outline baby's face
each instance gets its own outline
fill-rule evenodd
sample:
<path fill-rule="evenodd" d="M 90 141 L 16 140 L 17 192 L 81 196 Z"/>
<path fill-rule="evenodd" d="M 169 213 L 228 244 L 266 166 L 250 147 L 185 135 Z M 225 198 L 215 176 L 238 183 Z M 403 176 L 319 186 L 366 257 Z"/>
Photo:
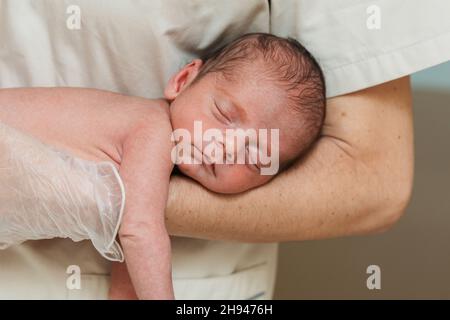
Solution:
<path fill-rule="evenodd" d="M 185 141 L 184 134 L 182 140 L 183 150 L 189 150 L 188 159 L 196 159 L 198 163 L 178 163 L 179 170 L 213 191 L 223 193 L 235 193 L 244 191 L 266 183 L 277 173 L 261 175 L 261 169 L 269 167 L 275 163 L 263 162 L 253 151 L 263 152 L 271 157 L 271 162 L 278 161 L 287 153 L 278 142 L 282 140 L 283 136 L 280 129 L 278 141 L 273 141 L 270 129 L 279 129 L 276 124 L 283 123 L 283 113 L 274 111 L 281 109 L 272 107 L 282 101 L 281 92 L 273 86 L 266 82 L 259 81 L 249 75 L 244 84 L 237 81 L 228 81 L 216 73 L 209 73 L 193 84 L 182 89 L 176 87 L 179 91 L 171 103 L 170 108 L 172 125 L 175 133 L 181 128 L 193 138 Z M 260 129 L 269 129 L 265 136 L 268 141 L 266 145 L 258 138 L 259 147 L 244 144 L 239 151 L 227 142 L 227 132 L 237 132 L 229 129 L 250 129 L 258 133 Z M 223 140 L 213 140 L 202 134 L 216 128 L 216 133 L 222 133 Z M 237 155 L 240 151 L 245 158 L 245 163 L 238 162 Z M 234 154 L 234 161 L 225 161 L 227 152 L 229 159 Z M 260 150 L 267 145 L 271 152 Z M 223 150 L 222 157 L 216 150 Z M 270 148 L 278 148 L 279 154 Z M 166 87 L 166 96 L 170 96 L 169 91 Z M 182 80 L 186 84 L 189 78 Z M 213 146 L 216 152 L 211 152 Z"/>

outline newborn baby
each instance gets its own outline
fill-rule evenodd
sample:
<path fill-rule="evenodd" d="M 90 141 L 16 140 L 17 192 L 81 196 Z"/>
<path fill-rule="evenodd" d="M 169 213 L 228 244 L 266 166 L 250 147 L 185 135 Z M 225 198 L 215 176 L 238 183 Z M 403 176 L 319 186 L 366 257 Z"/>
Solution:
<path fill-rule="evenodd" d="M 91 239 L 98 250 L 100 246 L 93 238 L 107 229 L 109 237 L 105 242 L 103 255 L 112 260 L 121 260 L 122 246 L 126 263 L 113 262 L 110 298 L 172 299 L 170 239 L 166 230 L 164 215 L 170 178 L 175 162 L 180 171 L 212 191 L 223 193 L 239 193 L 262 185 L 305 153 L 318 137 L 325 116 L 325 85 L 320 67 L 311 55 L 296 41 L 260 33 L 245 35 L 202 59 L 195 59 L 171 78 L 165 89 L 165 99 L 152 100 L 122 95 L 94 89 L 54 88 L 0 89 L 0 134 L 0 151 L 19 146 L 19 139 L 8 141 L 9 132 L 27 133 L 56 152 L 64 162 L 54 162 L 48 175 L 50 180 L 58 183 L 60 165 L 67 164 L 68 175 L 60 190 L 65 190 L 64 210 L 49 218 L 50 204 L 54 185 L 41 183 L 38 187 L 50 190 L 45 196 L 37 195 L 38 201 L 31 202 L 29 209 L 18 208 L 28 215 L 30 220 L 16 217 L 0 208 L 0 243 L 21 243 L 28 228 L 49 224 L 58 232 L 50 235 L 43 232 L 34 238 L 69 237 L 74 240 Z M 78 172 L 94 173 L 102 178 L 96 188 L 96 205 L 87 205 L 91 192 Z M 233 130 L 244 132 L 270 133 L 245 138 L 242 149 L 229 141 L 227 133 Z M 25 168 L 34 174 L 42 168 L 41 164 L 54 160 L 42 156 L 28 159 L 30 165 Z M 203 132 L 214 130 L 216 139 L 207 139 L 206 135 L 198 137 L 199 124 Z M 43 206 L 44 215 L 34 217 L 33 206 Z M 0 177 L 3 164 L 11 165 L 11 158 L 0 159 Z M 77 201 L 83 205 L 75 210 L 67 209 Z M 244 163 L 237 163 L 239 152 L 244 154 Z M 27 177 L 11 176 L 11 181 L 18 181 Z M 15 188 L 4 184 L 3 193 Z M 120 245 L 114 242 L 118 230 Z M 30 154 L 36 143 L 29 144 Z M 91 233 L 92 225 L 100 231 Z M 99 201 L 103 194 L 106 200 Z M 107 206 L 109 214 L 104 215 Z M 220 140 L 220 132 L 225 138 Z"/>

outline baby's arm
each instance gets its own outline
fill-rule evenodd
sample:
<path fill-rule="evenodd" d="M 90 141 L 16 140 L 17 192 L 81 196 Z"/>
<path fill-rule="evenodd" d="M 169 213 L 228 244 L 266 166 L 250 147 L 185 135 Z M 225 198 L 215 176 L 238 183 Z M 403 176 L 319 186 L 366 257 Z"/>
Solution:
<path fill-rule="evenodd" d="M 158 112 L 152 113 L 135 126 L 123 143 L 122 158 L 120 169 L 120 174 L 125 184 L 126 200 L 124 217 L 119 233 L 120 240 L 124 250 L 126 265 L 114 266 L 112 278 L 111 298 L 129 298 L 133 290 L 127 290 L 127 268 L 138 299 L 174 299 L 172 286 L 170 240 L 166 230 L 164 215 L 167 199 L 170 176 L 173 166 L 170 155 L 172 145 L 170 141 L 171 128 L 168 113 L 167 106 L 157 106 Z"/>

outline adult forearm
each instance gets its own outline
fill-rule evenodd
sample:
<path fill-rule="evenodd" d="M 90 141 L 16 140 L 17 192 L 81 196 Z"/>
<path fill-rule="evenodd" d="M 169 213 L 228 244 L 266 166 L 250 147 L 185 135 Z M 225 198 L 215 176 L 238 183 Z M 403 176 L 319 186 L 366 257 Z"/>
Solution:
<path fill-rule="evenodd" d="M 210 192 L 190 180 L 180 177 L 173 178 L 171 195 L 176 198 L 168 208 L 166 223 L 171 234 L 197 238 L 243 241 L 248 242 L 269 242 L 323 238 L 354 234 L 379 228 L 378 220 L 383 209 L 382 203 L 386 204 L 388 195 L 380 188 L 376 176 L 362 165 L 358 165 L 330 141 L 323 140 L 315 149 L 310 157 L 317 157 L 305 166 L 297 165 L 291 172 L 281 175 L 268 184 L 244 194 L 232 196 L 221 195 Z M 327 158 L 320 158 L 320 153 L 326 150 Z"/>

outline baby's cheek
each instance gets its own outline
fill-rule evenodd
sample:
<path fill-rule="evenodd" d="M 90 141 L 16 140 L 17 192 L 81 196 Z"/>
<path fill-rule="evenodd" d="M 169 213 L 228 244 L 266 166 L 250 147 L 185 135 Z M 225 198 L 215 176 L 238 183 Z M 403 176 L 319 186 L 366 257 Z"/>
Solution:
<path fill-rule="evenodd" d="M 240 172 L 235 172 L 234 181 L 234 183 L 238 189 L 239 188 L 243 191 L 251 189 L 262 185 L 266 183 L 270 180 L 270 177 L 266 176 L 262 176 L 260 173 L 256 172 L 244 167 L 242 167 L 242 171 Z"/>

